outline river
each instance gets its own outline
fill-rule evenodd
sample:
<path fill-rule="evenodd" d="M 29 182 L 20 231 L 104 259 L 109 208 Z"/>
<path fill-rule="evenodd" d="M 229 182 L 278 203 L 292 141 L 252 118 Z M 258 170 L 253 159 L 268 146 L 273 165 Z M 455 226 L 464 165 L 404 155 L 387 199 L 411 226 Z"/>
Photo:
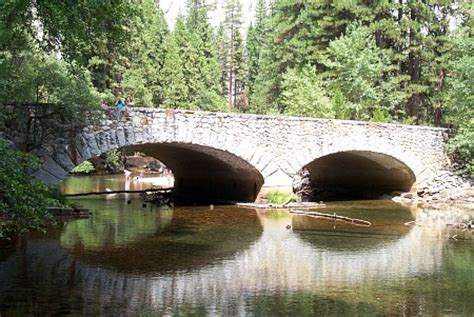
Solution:
<path fill-rule="evenodd" d="M 14 247 L 0 249 L 0 316 L 34 315 L 215 316 L 306 316 L 329 315 L 335 316 L 426 315 L 472 316 L 474 312 L 474 234 L 464 232 L 455 239 L 448 238 L 459 232 L 447 229 L 445 224 L 473 218 L 472 210 L 449 206 L 436 208 L 408 207 L 385 201 L 334 202 L 319 211 L 367 220 L 373 224 L 369 228 L 338 221 L 317 219 L 293 215 L 283 210 L 265 212 L 228 206 L 182 207 L 158 207 L 144 203 L 139 195 L 115 194 L 71 199 L 73 203 L 85 206 L 93 212 L 89 219 L 71 220 L 50 228 L 47 233 L 31 233 L 20 239 Z M 97 177 L 71 177 L 63 184 L 63 190 L 69 193 L 124 188 L 122 177 L 101 176 Z M 128 184 L 128 189 L 142 189 L 147 187 L 142 183 Z M 409 226 L 404 223 L 414 221 L 420 226 Z"/>

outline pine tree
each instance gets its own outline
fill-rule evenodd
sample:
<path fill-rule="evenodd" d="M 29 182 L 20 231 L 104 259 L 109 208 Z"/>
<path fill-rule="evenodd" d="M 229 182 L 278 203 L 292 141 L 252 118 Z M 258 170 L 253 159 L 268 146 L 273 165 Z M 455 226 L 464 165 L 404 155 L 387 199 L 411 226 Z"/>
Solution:
<path fill-rule="evenodd" d="M 196 106 L 203 110 L 216 111 L 223 110 L 224 102 L 222 96 L 222 89 L 219 81 L 221 72 L 219 61 L 217 42 L 212 28 L 209 22 L 208 13 L 208 6 L 205 1 L 198 1 L 194 0 L 188 2 L 188 16 L 186 20 L 186 24 L 189 35 L 189 40 L 190 50 L 195 53 L 195 73 L 190 75 L 188 83 L 190 84 L 190 96 Z"/>
<path fill-rule="evenodd" d="M 225 60 L 224 76 L 227 83 L 227 97 L 230 110 L 236 102 L 236 100 L 242 89 L 242 82 L 244 79 L 242 73 L 244 69 L 243 64 L 243 42 L 241 32 L 242 25 L 241 18 L 241 5 L 239 0 L 226 0 L 224 11 L 225 16 L 223 24 L 224 34 L 224 45 L 223 45 Z"/>
<path fill-rule="evenodd" d="M 127 46 L 128 50 L 127 54 L 130 65 L 124 74 L 124 81 L 123 83 L 125 94 L 131 96 L 134 100 L 135 104 L 142 106 L 159 106 L 161 102 L 162 92 L 161 73 L 165 58 L 165 52 L 164 43 L 168 33 L 167 25 L 163 13 L 154 0 L 144 0 L 140 8 L 141 12 L 133 22 L 134 26 L 132 30 L 134 35 L 131 41 Z"/>
<path fill-rule="evenodd" d="M 229 92 L 228 88 L 226 72 L 226 60 L 227 56 L 225 48 L 225 38 L 224 29 L 222 23 L 221 23 L 217 29 L 216 42 L 218 50 L 218 58 L 220 69 L 220 77 L 219 79 L 221 87 L 221 90 L 224 96 L 228 96 L 228 92 Z"/>
<path fill-rule="evenodd" d="M 206 7 L 203 2 L 195 1 L 189 1 L 189 14 L 185 17 L 181 16 L 177 18 L 175 26 L 167 51 L 163 76 L 165 83 L 164 94 L 165 106 L 179 108 L 184 108 L 194 110 L 221 111 L 225 109 L 225 103 L 219 82 L 220 70 L 217 52 L 216 40 L 208 20 Z"/>
<path fill-rule="evenodd" d="M 289 115 L 318 117 L 321 118 L 334 118 L 335 114 L 332 105 L 320 80 L 316 74 L 314 67 L 307 65 L 300 70 L 298 69 L 289 69 L 283 77 L 281 102 L 284 109 L 284 114 Z"/>
<path fill-rule="evenodd" d="M 396 84 L 389 74 L 391 70 L 391 61 L 387 52 L 377 47 L 375 39 L 367 27 L 361 26 L 359 22 L 348 27 L 345 35 L 335 40 L 331 41 L 327 53 L 328 58 L 324 65 L 330 69 L 331 76 L 326 76 L 329 88 L 334 92 L 338 92 L 343 94 L 347 109 L 351 115 L 351 119 L 364 120 L 371 119 L 376 111 L 380 118 L 381 113 L 394 115 L 394 108 L 400 101 L 395 93 L 397 89 Z"/>
<path fill-rule="evenodd" d="M 244 85 L 247 89 L 249 95 L 253 95 L 255 83 L 259 69 L 259 62 L 262 48 L 264 44 L 264 40 L 268 30 L 266 25 L 268 16 L 265 0 L 258 0 L 256 8 L 255 26 L 250 25 L 247 34 L 245 53 L 246 77 Z"/>
<path fill-rule="evenodd" d="M 176 39 L 177 34 L 181 34 L 177 31 L 182 28 L 184 24 L 182 18 L 178 18 L 175 27 L 175 31 L 169 35 L 166 41 L 166 52 L 165 59 L 161 75 L 163 87 L 162 96 L 162 106 L 169 108 L 189 108 L 189 102 L 188 98 L 189 94 L 188 88 L 183 70 L 184 70 L 185 64 L 182 59 L 180 49 L 178 45 L 179 40 Z"/>

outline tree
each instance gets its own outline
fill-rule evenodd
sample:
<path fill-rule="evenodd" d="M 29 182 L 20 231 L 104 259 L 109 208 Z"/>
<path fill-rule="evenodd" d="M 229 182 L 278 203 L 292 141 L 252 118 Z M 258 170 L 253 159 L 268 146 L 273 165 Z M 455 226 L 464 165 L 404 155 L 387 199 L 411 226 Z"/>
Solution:
<path fill-rule="evenodd" d="M 265 26 L 269 30 L 264 39 L 264 44 L 260 51 L 259 65 L 256 83 L 252 90 L 251 100 L 251 110 L 257 112 L 284 112 L 284 106 L 281 101 L 283 77 L 289 69 L 300 69 L 307 65 L 315 66 L 318 72 L 323 71 L 322 58 L 327 47 L 327 41 L 322 38 L 322 28 L 320 24 L 324 16 L 322 8 L 326 5 L 326 1 L 311 2 L 307 1 L 293 1 L 277 0 L 272 3 L 271 12 Z M 339 27 L 333 37 L 344 31 Z"/>
<path fill-rule="evenodd" d="M 225 2 L 224 13 L 223 31 L 224 33 L 223 53 L 225 62 L 223 71 L 225 80 L 227 83 L 227 96 L 229 108 L 232 109 L 243 88 L 244 73 L 243 56 L 243 41 L 241 33 L 242 24 L 241 17 L 241 5 L 239 0 L 229 0 Z"/>
<path fill-rule="evenodd" d="M 62 204 L 64 201 L 58 201 L 57 188 L 48 186 L 35 180 L 30 176 L 38 167 L 38 160 L 31 156 L 23 153 L 15 149 L 12 145 L 1 139 L 0 140 L 0 155 L 2 159 L 0 163 L 0 240 L 7 238 L 14 234 L 21 233 L 32 230 L 43 229 L 47 222 L 52 221 L 52 217 L 47 211 L 47 206 Z"/>
<path fill-rule="evenodd" d="M 32 10 L 37 13 L 33 20 L 39 21 L 43 36 L 38 38 L 47 49 L 59 51 L 63 58 L 70 62 L 74 62 L 86 68 L 91 72 L 94 85 L 100 92 L 112 92 L 116 95 L 123 94 L 123 88 L 121 84 L 128 61 L 125 53 L 132 38 L 133 33 L 131 31 L 135 17 L 140 13 L 140 7 L 131 1 L 125 0 L 106 2 L 89 0 L 78 2 L 56 2 L 40 0 L 31 2 Z"/>
<path fill-rule="evenodd" d="M 474 50 L 474 36 L 467 31 L 463 29 L 452 41 L 454 48 L 451 56 L 451 60 L 448 65 L 449 75 L 446 80 L 449 89 L 448 100 L 447 114 L 445 118 L 445 122 L 450 125 L 458 126 L 467 122 L 474 117 L 474 83 L 472 79 L 474 76 L 474 57 L 472 53 Z"/>
<path fill-rule="evenodd" d="M 448 124 L 457 128 L 457 133 L 450 143 L 450 150 L 461 159 L 470 175 L 474 177 L 474 84 L 472 80 L 474 73 L 474 58 L 472 54 L 474 50 L 474 38 L 470 31 L 462 30 L 453 41 L 454 47 L 453 58 L 449 64 L 450 75 L 447 79 L 447 84 L 449 88 L 448 99 L 447 115 L 445 119 Z"/>
<path fill-rule="evenodd" d="M 165 57 L 165 39 L 167 38 L 168 30 L 164 16 L 156 1 L 152 0 L 144 0 L 138 8 L 140 13 L 130 18 L 133 18 L 131 31 L 133 35 L 130 41 L 127 45 L 126 54 L 128 55 L 129 67 L 125 70 L 123 78 L 124 94 L 133 97 L 135 103 L 141 106 L 157 106 L 161 104 L 163 87 L 162 82 L 162 73 Z"/>
<path fill-rule="evenodd" d="M 178 17 L 175 26 L 174 32 L 170 35 L 166 41 L 166 54 L 162 73 L 163 83 L 163 106 L 170 108 L 189 108 L 189 99 L 188 101 L 189 89 L 185 77 L 184 71 L 186 66 L 181 57 L 182 53 L 178 43 L 185 45 L 185 41 L 176 38 L 178 35 L 187 33 L 183 30 L 185 27 L 184 22 L 182 17 Z"/>
<path fill-rule="evenodd" d="M 61 104 L 75 107 L 75 111 L 83 111 L 97 107 L 98 95 L 92 85 L 89 73 L 85 70 L 77 66 L 71 65 L 37 49 L 34 48 L 17 53 L 0 52 L 0 103 L 6 104 Z"/>
<path fill-rule="evenodd" d="M 283 77 L 284 79 L 282 85 L 283 91 L 281 101 L 284 114 L 289 115 L 303 116 L 325 118 L 334 118 L 335 113 L 334 113 L 330 99 L 326 94 L 325 90 L 322 86 L 320 80 L 316 74 L 315 69 L 311 66 L 307 65 L 300 70 L 294 69 L 289 69 Z"/>
<path fill-rule="evenodd" d="M 468 173 L 473 177 L 474 175 L 474 143 L 472 142 L 474 138 L 474 119 L 471 117 L 468 122 L 464 122 L 459 128 L 455 137 L 450 141 L 449 148 L 452 153 L 458 156 L 458 157 L 463 164 Z"/>
<path fill-rule="evenodd" d="M 221 86 L 219 81 L 221 73 L 218 51 L 217 41 L 212 28 L 209 22 L 208 13 L 209 5 L 204 1 L 189 1 L 189 10 L 186 22 L 190 38 L 190 44 L 196 55 L 196 66 L 195 73 L 190 78 L 189 84 L 197 88 L 189 90 L 194 98 L 199 109 L 209 111 L 220 111 L 225 109 Z"/>
<path fill-rule="evenodd" d="M 265 41 L 266 34 L 268 34 L 267 24 L 268 16 L 265 0 L 258 0 L 256 8 L 255 19 L 255 27 L 251 24 L 248 29 L 245 50 L 245 57 L 246 75 L 247 75 L 243 86 L 246 87 L 250 96 L 254 92 L 254 88 L 259 70 L 259 63 L 261 55 L 261 51 Z"/>
<path fill-rule="evenodd" d="M 88 71 L 76 65 L 71 65 L 37 49 L 33 48 L 28 51 L 12 52 L 0 52 L 0 118 L 6 131 L 16 131 L 25 135 L 22 144 L 16 144 L 21 150 L 28 151 L 41 148 L 46 139 L 54 140 L 74 132 L 95 120 L 99 102 L 101 95 L 94 89 Z"/>
<path fill-rule="evenodd" d="M 355 24 L 349 27 L 345 35 L 335 40 L 331 41 L 327 53 L 328 58 L 324 64 L 330 70 L 327 76 L 330 76 L 329 86 L 332 91 L 341 91 L 352 119 L 365 120 L 372 118 L 375 110 L 379 115 L 383 112 L 395 115 L 394 110 L 395 106 L 400 102 L 396 94 L 396 84 L 392 80 L 390 72 L 392 71 L 391 62 L 387 52 L 377 47 L 374 37 L 370 32 L 368 28 L 359 24 Z"/>

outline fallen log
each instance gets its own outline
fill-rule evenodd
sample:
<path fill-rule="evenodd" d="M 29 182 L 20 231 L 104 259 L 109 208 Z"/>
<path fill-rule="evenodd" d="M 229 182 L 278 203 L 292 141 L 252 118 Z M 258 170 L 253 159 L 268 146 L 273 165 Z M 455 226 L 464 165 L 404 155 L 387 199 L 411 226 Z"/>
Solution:
<path fill-rule="evenodd" d="M 155 192 L 159 192 L 165 194 L 170 194 L 172 193 L 172 189 L 158 189 L 150 188 L 152 189 L 140 190 L 115 190 L 95 192 L 91 192 L 72 194 L 66 194 L 63 196 L 70 197 L 88 196 L 93 195 L 105 195 L 109 194 L 128 193 L 142 193 Z"/>
<path fill-rule="evenodd" d="M 83 207 L 77 206 L 74 206 L 70 207 L 49 207 L 47 208 L 48 212 L 52 214 L 55 217 L 64 217 L 83 218 L 89 218 L 91 214 L 89 210 L 89 209 Z"/>
<path fill-rule="evenodd" d="M 373 224 L 372 223 L 366 220 L 359 219 L 355 218 L 352 218 L 344 216 L 340 216 L 334 213 L 335 214 L 331 214 L 316 212 L 309 211 L 295 210 L 290 210 L 290 213 L 298 215 L 301 215 L 313 218 L 335 219 L 333 220 L 337 221 L 342 221 L 358 226 L 369 227 Z"/>
<path fill-rule="evenodd" d="M 290 200 L 290 202 L 282 204 L 272 204 L 264 203 L 266 204 L 258 203 L 242 203 L 230 202 L 230 203 L 235 205 L 235 206 L 243 208 L 258 209 L 280 209 L 303 208 L 313 209 L 318 208 L 322 208 L 326 207 L 326 205 L 321 203 L 311 202 L 291 202 Z"/>

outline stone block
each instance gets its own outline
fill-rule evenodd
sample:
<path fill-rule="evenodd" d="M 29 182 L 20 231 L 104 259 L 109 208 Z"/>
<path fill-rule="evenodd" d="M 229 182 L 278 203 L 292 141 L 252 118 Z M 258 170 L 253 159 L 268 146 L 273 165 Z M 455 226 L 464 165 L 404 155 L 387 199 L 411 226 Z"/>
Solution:
<path fill-rule="evenodd" d="M 83 135 L 78 135 L 76 138 L 76 152 L 78 156 L 78 162 L 82 162 L 83 161 L 91 158 L 92 156 L 90 152 L 88 142 L 84 139 Z"/>
<path fill-rule="evenodd" d="M 47 173 L 51 176 L 60 180 L 61 180 L 66 177 L 69 171 L 66 170 L 54 160 L 55 159 L 49 158 L 43 165 L 41 169 L 43 172 Z"/>
<path fill-rule="evenodd" d="M 48 184 L 59 184 L 62 180 L 40 169 L 39 171 L 38 171 L 33 175 L 35 178 Z"/>
<path fill-rule="evenodd" d="M 88 146 L 89 152 L 91 155 L 91 157 L 97 156 L 101 154 L 100 150 L 99 148 L 94 134 L 92 134 L 86 133 L 88 134 L 83 134 L 84 140 L 87 142 Z"/>
<path fill-rule="evenodd" d="M 123 147 L 127 145 L 126 142 L 125 134 L 124 132 L 124 128 L 120 127 L 121 128 L 117 128 L 116 133 L 116 143 L 118 146 L 119 147 Z"/>
<path fill-rule="evenodd" d="M 128 127 L 124 127 L 124 129 L 125 145 L 132 145 L 136 143 L 136 141 L 134 127 L 130 126 L 126 126 Z"/>
<path fill-rule="evenodd" d="M 68 150 L 69 146 L 64 144 L 59 144 L 55 149 L 55 151 L 52 157 L 53 160 L 58 164 L 65 170 L 68 172 L 72 170 L 75 166 L 75 165 L 71 158 Z"/>

